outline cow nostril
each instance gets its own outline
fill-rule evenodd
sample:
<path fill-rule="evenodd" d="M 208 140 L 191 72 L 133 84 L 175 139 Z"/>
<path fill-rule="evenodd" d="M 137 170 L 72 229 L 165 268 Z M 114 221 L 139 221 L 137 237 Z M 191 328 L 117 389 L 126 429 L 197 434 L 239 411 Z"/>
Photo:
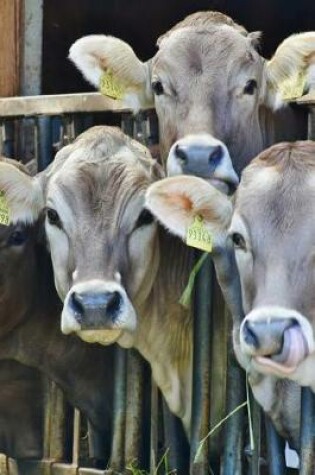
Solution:
<path fill-rule="evenodd" d="M 223 156 L 223 149 L 221 145 L 217 145 L 210 153 L 209 156 L 209 163 L 211 163 L 213 165 L 218 165 L 221 160 Z"/>
<path fill-rule="evenodd" d="M 122 298 L 119 292 L 115 290 L 109 298 L 107 305 L 106 311 L 108 315 L 115 317 L 119 311 L 122 303 Z"/>
<path fill-rule="evenodd" d="M 188 156 L 186 152 L 180 145 L 176 145 L 174 153 L 175 153 L 176 158 L 177 158 L 184 164 L 186 164 L 188 160 Z"/>
<path fill-rule="evenodd" d="M 243 326 L 243 337 L 246 343 L 250 346 L 252 346 L 257 349 L 259 348 L 259 342 L 258 338 L 255 333 L 251 327 L 249 322 L 247 321 L 246 320 Z"/>
<path fill-rule="evenodd" d="M 82 320 L 84 313 L 84 306 L 81 301 L 81 297 L 79 293 L 73 292 L 70 299 L 70 304 L 74 312 L 76 320 L 80 323 L 82 322 Z"/>

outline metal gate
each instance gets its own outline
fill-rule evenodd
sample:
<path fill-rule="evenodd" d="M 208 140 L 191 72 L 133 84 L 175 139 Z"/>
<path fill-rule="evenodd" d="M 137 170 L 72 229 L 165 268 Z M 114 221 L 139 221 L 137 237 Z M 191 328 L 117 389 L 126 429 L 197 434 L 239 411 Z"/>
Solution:
<path fill-rule="evenodd" d="M 300 471 L 285 471 L 284 444 L 250 395 L 251 418 L 255 443 L 254 449 L 247 448 L 246 397 L 244 373 L 235 362 L 230 339 L 231 329 L 231 319 L 224 307 L 216 282 L 212 262 L 208 257 L 197 277 L 195 297 L 193 387 L 192 429 L 190 450 L 185 442 L 177 419 L 168 411 L 155 385 L 151 384 L 150 394 L 146 394 L 144 382 L 147 378 L 147 367 L 137 352 L 116 348 L 115 399 L 113 411 L 114 424 L 110 462 L 106 469 L 87 468 L 79 465 L 83 445 L 80 437 L 82 420 L 79 411 L 74 410 L 72 455 L 70 460 L 64 460 L 65 429 L 65 404 L 62 394 L 54 383 L 48 383 L 45 423 L 44 460 L 21 463 L 2 457 L 0 461 L 0 475 L 15 475 L 20 472 L 24 475 L 100 474 L 126 473 L 141 475 L 146 472 L 137 471 L 137 462 L 151 474 L 172 473 L 202 475 L 210 473 L 226 475 L 260 474 L 281 475 L 288 473 L 315 474 L 315 410 L 314 397 L 308 389 L 302 389 L 301 453 Z M 151 145 L 156 135 L 156 119 L 152 111 L 143 111 L 135 117 L 127 110 L 97 93 L 50 96 L 35 96 L 0 99 L 0 148 L 4 155 L 13 156 L 18 149 L 23 150 L 23 156 L 35 157 L 39 171 L 44 169 L 53 158 L 55 149 L 72 141 L 77 134 L 94 123 L 95 114 L 106 112 L 108 120 L 120 123 L 124 132 L 134 137 L 147 145 Z M 298 102 L 310 107 L 308 137 L 315 139 L 315 95 L 309 94 Z M 213 420 L 212 406 L 219 403 L 223 413 L 221 422 Z M 151 409 L 149 415 L 143 416 L 143 400 L 148 400 Z M 89 448 L 92 452 L 95 441 L 90 441 Z M 143 445 L 144 438 L 150 442 Z"/>

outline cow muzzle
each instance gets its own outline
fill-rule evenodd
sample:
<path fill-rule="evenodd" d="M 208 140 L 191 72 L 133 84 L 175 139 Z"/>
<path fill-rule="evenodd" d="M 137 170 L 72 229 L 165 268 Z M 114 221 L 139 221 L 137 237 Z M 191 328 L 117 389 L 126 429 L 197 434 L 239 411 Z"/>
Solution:
<path fill-rule="evenodd" d="M 115 342 L 121 335 L 124 330 L 131 331 L 135 330 L 137 321 L 134 309 L 125 291 L 121 285 L 115 282 L 108 282 L 96 279 L 85 282 L 81 282 L 73 286 L 68 293 L 65 300 L 61 320 L 61 329 L 64 334 L 75 332 L 84 340 L 90 342 L 98 342 L 104 344 L 109 344 Z"/>
<path fill-rule="evenodd" d="M 240 328 L 240 337 L 241 351 L 252 359 L 255 364 L 265 372 L 287 375 L 294 372 L 299 364 L 308 356 L 312 349 L 313 345 L 313 339 L 312 330 L 305 317 L 296 312 L 290 313 L 287 309 L 277 310 L 273 313 L 271 308 L 269 313 L 267 307 L 252 311 L 244 320 Z"/>
<path fill-rule="evenodd" d="M 189 135 L 179 140 L 172 146 L 167 159 L 167 172 L 169 176 L 180 175 L 193 175 L 205 179 L 218 189 L 226 194 L 232 194 L 238 185 L 239 181 L 238 177 L 233 167 L 232 162 L 227 147 L 220 141 L 207 134 L 197 134 L 195 135 Z"/>

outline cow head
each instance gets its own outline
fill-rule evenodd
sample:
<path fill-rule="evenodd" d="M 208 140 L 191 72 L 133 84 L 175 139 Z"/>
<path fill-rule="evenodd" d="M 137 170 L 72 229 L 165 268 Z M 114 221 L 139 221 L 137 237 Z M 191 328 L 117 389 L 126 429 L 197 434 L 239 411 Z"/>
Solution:
<path fill-rule="evenodd" d="M 38 202 L 45 211 L 46 216 L 45 227 L 52 260 L 57 291 L 64 303 L 61 325 L 63 333 L 75 332 L 83 339 L 90 342 L 97 341 L 106 344 L 117 340 L 124 331 L 132 334 L 138 325 L 134 303 L 141 305 L 151 289 L 159 259 L 157 227 L 151 214 L 144 207 L 144 195 L 148 185 L 162 175 L 160 167 L 150 156 L 146 148 L 124 135 L 119 129 L 108 127 L 95 127 L 79 136 L 74 143 L 62 149 L 57 155 L 52 165 L 44 172 L 33 178 L 24 179 L 24 175 L 8 165 L 0 165 L 0 189 L 4 191 L 11 209 L 12 220 L 16 209 L 20 219 L 25 212 L 27 217 L 38 214 Z M 100 328 L 104 331 L 94 331 Z"/>
<path fill-rule="evenodd" d="M 314 165 L 315 147 L 314 142 L 285 143 L 274 146 L 260 154 L 245 171 L 237 195 L 234 214 L 230 230 L 230 234 L 234 243 L 236 258 L 241 281 L 243 303 L 246 316 L 235 336 L 235 347 L 238 358 L 242 365 L 251 371 L 295 379 L 299 384 L 315 386 L 315 380 L 313 371 L 315 342 L 314 336 L 315 326 L 315 311 L 314 288 L 315 284 L 313 214 L 315 210 L 315 169 Z"/>
<path fill-rule="evenodd" d="M 34 276 L 36 269 L 35 247 L 37 240 L 38 227 L 37 223 L 31 227 L 30 222 L 31 214 L 27 213 L 22 217 L 19 211 L 19 204 L 21 197 L 18 190 L 15 199 L 15 205 L 11 209 L 7 210 L 6 205 L 6 199 L 1 193 L 0 215 L 1 219 L 0 230 L 0 303 L 1 307 L 0 318 L 0 338 L 5 336 L 20 323 L 24 319 L 29 306 L 30 297 L 35 295 L 35 289 L 36 283 Z M 22 181 L 30 179 L 26 168 L 17 162 L 9 159 L 0 158 L 0 166 L 8 167 L 9 171 L 8 181 L 17 173 L 21 176 Z M 7 222 L 12 212 L 16 219 L 11 223 Z"/>
<path fill-rule="evenodd" d="M 193 174 L 203 177 L 211 177 L 212 170 L 225 158 L 226 150 L 224 143 L 230 152 L 234 168 L 239 173 L 254 155 L 263 150 L 265 130 L 260 121 L 261 112 L 267 107 L 272 110 L 279 108 L 283 102 L 280 96 L 280 91 L 287 81 L 296 80 L 299 74 L 304 74 L 314 55 L 315 47 L 315 33 L 304 33 L 290 37 L 281 44 L 270 61 L 265 60 L 257 51 L 258 33 L 249 33 L 226 16 L 217 12 L 199 12 L 186 18 L 158 40 L 158 51 L 152 59 L 145 63 L 138 59 L 131 47 L 117 38 L 100 35 L 87 36 L 75 41 L 70 50 L 70 58 L 82 72 L 88 81 L 98 88 L 103 74 L 110 74 L 119 86 L 122 102 L 134 110 L 150 105 L 155 106 L 159 120 L 161 146 L 164 158 L 168 157 L 168 174 Z M 234 185 L 238 182 L 234 176 Z"/>

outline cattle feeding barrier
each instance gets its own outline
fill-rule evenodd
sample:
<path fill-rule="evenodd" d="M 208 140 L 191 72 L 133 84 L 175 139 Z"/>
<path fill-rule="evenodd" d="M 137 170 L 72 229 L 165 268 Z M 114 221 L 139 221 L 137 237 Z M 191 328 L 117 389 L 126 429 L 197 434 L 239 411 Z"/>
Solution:
<path fill-rule="evenodd" d="M 231 319 L 226 310 L 216 282 L 213 265 L 209 256 L 196 277 L 194 304 L 195 311 L 194 332 L 193 397 L 191 440 L 190 452 L 178 420 L 170 413 L 154 383 L 148 384 L 150 377 L 148 367 L 136 351 L 115 348 L 115 368 L 112 440 L 104 441 L 110 451 L 110 461 L 104 469 L 103 442 L 88 431 L 88 444 L 82 435 L 87 423 L 77 409 L 73 411 L 70 437 L 67 428 L 67 405 L 60 389 L 52 382 L 47 381 L 43 460 L 15 461 L 4 456 L 0 458 L 0 475 L 71 475 L 101 475 L 119 473 L 141 474 L 146 473 L 136 469 L 137 464 L 153 475 L 177 473 L 185 475 L 204 475 L 210 473 L 225 475 L 263 474 L 282 475 L 286 473 L 315 474 L 315 406 L 313 394 L 306 388 L 302 388 L 301 446 L 300 471 L 285 468 L 284 444 L 251 396 L 247 402 L 251 409 L 251 429 L 255 443 L 253 448 L 249 444 L 246 404 L 245 375 L 234 359 L 231 341 Z M 0 145 L 3 156 L 36 158 L 37 171 L 43 170 L 52 160 L 56 150 L 72 141 L 76 135 L 99 120 L 120 125 L 125 133 L 150 146 L 157 142 L 157 122 L 152 110 L 144 110 L 135 116 L 117 102 L 95 93 L 45 96 L 31 96 L 0 99 Z M 315 140 L 315 95 L 313 92 L 297 101 L 301 106 L 309 108 L 308 137 Z M 213 405 L 221 407 L 222 416 L 227 415 L 221 422 L 213 420 Z M 209 430 L 217 424 L 219 428 L 208 438 Z M 66 455 L 65 446 L 72 444 L 71 454 Z M 220 467 L 216 463 L 218 452 L 221 460 Z"/>

